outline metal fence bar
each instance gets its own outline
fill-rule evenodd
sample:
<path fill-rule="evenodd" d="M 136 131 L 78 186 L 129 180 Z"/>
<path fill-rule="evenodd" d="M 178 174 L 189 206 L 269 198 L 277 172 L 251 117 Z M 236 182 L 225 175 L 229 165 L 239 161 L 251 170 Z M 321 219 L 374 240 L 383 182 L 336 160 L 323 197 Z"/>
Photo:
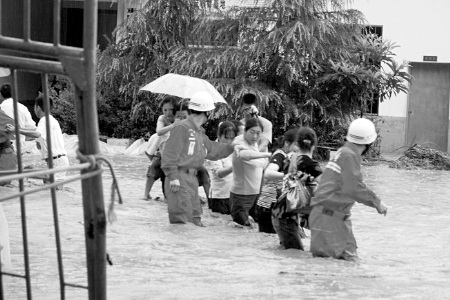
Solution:
<path fill-rule="evenodd" d="M 30 0 L 24 0 L 24 18 L 23 22 L 24 26 L 23 31 L 23 38 L 25 42 L 29 42 L 31 34 L 30 31 L 31 25 L 30 27 L 31 19 L 31 4 Z"/>
<path fill-rule="evenodd" d="M 1 261 L 0 263 L 0 300 L 4 300 L 3 285 L 3 274 L 6 274 L 2 272 Z M 0 7 L 1 5 L 1 0 L 0 2 Z"/>
<path fill-rule="evenodd" d="M 32 300 L 31 287 L 31 283 L 29 262 L 28 239 L 27 226 L 26 219 L 25 196 L 20 196 L 21 219 L 22 227 L 22 234 L 24 254 L 25 277 L 26 283 L 27 295 L 27 299 Z M 13 69 L 12 73 L 14 90 L 13 96 L 14 104 L 14 115 L 16 130 L 16 143 L 17 147 L 18 167 L 18 172 L 22 173 L 23 169 L 22 165 L 20 136 L 18 126 L 19 115 L 18 114 L 18 94 L 17 75 L 17 71 Z M 19 191 L 22 192 L 24 191 L 24 184 L 23 179 L 19 179 Z"/>
<path fill-rule="evenodd" d="M 37 41 L 31 41 L 24 43 L 22 39 L 15 38 L 3 36 L 0 36 L 0 48 L 6 48 L 10 50 L 22 51 L 28 53 L 32 53 L 49 56 L 49 57 L 68 56 L 82 58 L 84 51 L 82 48 L 78 48 L 69 46 L 60 45 L 56 47 L 54 45 Z"/>
<path fill-rule="evenodd" d="M 60 16 L 61 8 L 61 0 L 56 0 L 54 1 L 53 20 L 53 45 L 56 47 L 60 45 L 60 32 L 61 14 Z"/>
<path fill-rule="evenodd" d="M 49 175 L 49 174 L 61 171 L 79 171 L 91 167 L 91 163 L 84 163 L 72 166 L 64 167 L 49 169 L 43 169 L 38 171 L 28 170 L 23 170 L 23 172 L 16 175 L 12 175 L 3 177 L 2 178 L 3 181 L 19 180 L 20 179 L 32 177 L 34 176 Z M 5 174 L 8 172 L 3 170 L 0 174 Z M 18 173 L 14 172 L 14 174 Z"/>
<path fill-rule="evenodd" d="M 0 0 L 0 16 L 2 16 L 2 0 Z M 0 37 L 2 34 L 2 23 L 0 18 Z M 1 280 L 0 278 L 0 282 L 1 284 Z"/>
<path fill-rule="evenodd" d="M 52 188 L 62 184 L 64 184 L 78 180 L 82 179 L 86 179 L 101 174 L 103 170 L 102 169 L 98 169 L 98 170 L 71 178 L 63 181 L 45 185 L 34 189 L 25 191 L 15 194 L 4 197 L 0 199 L 0 203 L 1 202 L 18 197 L 19 197 L 33 193 L 44 190 Z"/>
<path fill-rule="evenodd" d="M 4 272 L 1 274 L 10 276 L 12 277 L 21 278 L 26 278 L 26 277 L 25 275 L 21 275 L 7 272 Z"/>
<path fill-rule="evenodd" d="M 13 69 L 13 78 L 15 91 L 14 96 L 15 101 L 18 99 L 17 86 L 17 70 L 23 70 L 29 72 L 71 75 L 75 82 L 75 99 L 77 119 L 77 130 L 79 138 L 79 149 L 82 155 L 96 155 L 100 153 L 98 142 L 99 135 L 95 87 L 95 78 L 98 8 L 98 0 L 88 0 L 84 1 L 83 49 L 60 45 L 61 0 L 53 0 L 53 44 L 31 41 L 31 0 L 23 0 L 23 39 L 1 36 L 1 23 L 0 27 L 0 49 L 9 49 L 9 56 L 0 55 L 0 65 Z M 18 174 L 1 178 L 16 177 L 19 181 L 19 193 L 5 197 L 9 198 L 20 197 L 20 203 L 25 266 L 25 276 L 0 272 L 0 288 L 2 288 L 1 276 L 9 275 L 26 279 L 27 299 L 32 299 L 30 279 L 30 270 L 28 248 L 28 239 L 26 223 L 25 195 L 47 189 L 51 189 L 58 256 L 59 273 L 60 277 L 61 299 L 65 298 L 65 286 L 87 288 L 76 284 L 65 283 L 64 279 L 57 212 L 55 186 L 81 179 L 83 199 L 84 223 L 87 262 L 88 292 L 90 300 L 106 300 L 106 214 L 103 200 L 102 169 L 100 164 L 93 165 L 89 163 L 77 167 L 81 172 L 80 176 L 59 182 L 54 182 L 54 174 L 58 168 L 53 168 L 50 141 L 48 141 L 49 157 L 49 170 L 33 172 L 24 172 L 22 166 L 20 142 L 17 142 L 18 162 Z M 32 190 L 24 190 L 23 181 L 25 177 L 43 173 L 50 174 L 51 184 Z M 48 96 L 47 75 L 44 75 L 43 83 L 45 98 L 48 107 Z M 18 118 L 17 101 L 15 102 L 16 136 L 19 137 L 17 122 Z M 43 59 L 29 58 L 30 54 L 38 55 L 49 59 Z M 46 117 L 49 121 L 49 114 L 47 109 Z M 83 81 L 76 80 L 82 75 Z M 49 134 L 48 123 L 46 130 Z M 64 66 L 69 67 L 68 72 Z M 1 197 L 0 202 L 6 198 Z"/>
<path fill-rule="evenodd" d="M 79 288 L 88 289 L 88 287 L 86 286 L 76 284 L 66 283 L 65 285 L 70 287 Z"/>
<path fill-rule="evenodd" d="M 97 34 L 98 4 L 98 0 L 84 1 L 84 15 L 83 42 L 85 53 L 85 63 L 86 87 L 82 90 L 78 87 L 75 88 L 75 97 L 77 116 L 77 120 L 83 122 L 77 122 L 77 130 L 79 137 L 79 148 L 81 153 L 85 155 L 96 155 L 100 152 L 98 140 L 99 140 L 99 131 L 97 111 L 95 78 L 96 72 L 96 54 Z M 85 234 L 88 275 L 89 300 L 106 300 L 107 295 L 106 290 L 106 218 L 105 207 L 103 199 L 103 190 L 101 174 L 82 181 Z M 101 167 L 97 165 L 96 168 Z"/>
<path fill-rule="evenodd" d="M 4 55 L 0 55 L 0 65 L 8 68 L 20 70 L 24 70 L 32 72 L 39 73 L 44 72 L 52 74 L 66 74 L 64 70 L 63 65 L 59 62 L 47 61 L 43 60 L 18 57 Z"/>
<path fill-rule="evenodd" d="M 55 232 L 55 238 L 57 255 L 60 287 L 61 299 L 64 300 L 65 298 L 65 291 L 64 272 L 61 249 L 59 222 L 57 205 L 56 196 L 56 187 L 52 187 L 50 190 L 52 203 L 53 215 L 53 220 Z M 51 170 L 54 166 L 53 163 L 52 143 L 51 130 L 51 124 L 50 113 L 51 105 L 49 97 L 48 75 L 44 72 L 41 77 L 44 94 L 44 106 L 46 125 L 47 158 L 48 165 Z M 50 173 L 50 181 L 52 185 L 55 182 L 54 173 Z"/>

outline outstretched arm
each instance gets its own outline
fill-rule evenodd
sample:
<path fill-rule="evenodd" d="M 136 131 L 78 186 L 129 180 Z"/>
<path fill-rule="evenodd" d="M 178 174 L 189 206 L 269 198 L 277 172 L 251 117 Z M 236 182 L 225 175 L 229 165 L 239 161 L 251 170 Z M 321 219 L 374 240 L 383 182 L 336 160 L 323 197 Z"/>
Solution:
<path fill-rule="evenodd" d="M 20 134 L 21 134 L 27 137 L 33 138 L 37 138 L 41 137 L 41 136 L 40 132 L 35 130 L 29 129 L 24 129 L 20 128 L 19 130 Z M 10 133 L 14 133 L 15 129 L 15 126 L 11 124 L 7 124 L 5 128 L 5 132 Z"/>
<path fill-rule="evenodd" d="M 343 192 L 351 198 L 360 203 L 368 206 L 376 208 L 379 213 L 385 215 L 387 212 L 387 207 L 381 201 L 375 193 L 366 186 L 362 179 L 362 175 L 357 161 L 352 157 L 343 157 L 343 163 L 346 167 L 342 169 L 343 188 Z"/>
<path fill-rule="evenodd" d="M 235 151 L 238 157 L 239 157 L 244 160 L 250 160 L 262 158 L 270 158 L 272 154 L 269 152 L 261 152 L 245 148 L 243 150 L 243 146 L 241 145 L 236 145 L 235 147 Z"/>

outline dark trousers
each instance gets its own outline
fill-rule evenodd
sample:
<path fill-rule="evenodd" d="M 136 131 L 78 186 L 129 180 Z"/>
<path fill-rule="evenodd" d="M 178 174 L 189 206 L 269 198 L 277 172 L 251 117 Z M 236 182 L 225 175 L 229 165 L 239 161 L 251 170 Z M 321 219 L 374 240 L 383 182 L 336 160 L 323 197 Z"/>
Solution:
<path fill-rule="evenodd" d="M 179 173 L 180 189 L 175 193 L 173 193 L 170 188 L 170 180 L 165 180 L 166 197 L 168 205 L 169 220 L 171 224 L 176 223 L 187 223 L 189 222 L 194 223 L 201 219 L 202 209 L 198 194 L 198 181 L 196 177 L 192 175 L 181 172 Z"/>
<path fill-rule="evenodd" d="M 218 213 L 230 215 L 230 199 L 228 198 L 209 198 L 208 201 L 208 205 L 212 212 L 216 212 Z"/>
<path fill-rule="evenodd" d="M 292 218 L 277 218 L 273 217 L 272 222 L 276 232 L 278 234 L 281 244 L 287 249 L 291 248 L 296 249 L 305 250 L 301 240 L 298 221 Z"/>
<path fill-rule="evenodd" d="M 256 205 L 256 212 L 257 220 L 259 227 L 259 232 L 270 233 L 276 233 L 276 232 L 272 224 L 272 222 L 271 209 L 263 207 Z"/>
<path fill-rule="evenodd" d="M 230 193 L 230 198 L 231 214 L 233 218 L 233 221 L 241 225 L 247 226 L 251 225 L 250 224 L 248 217 L 251 216 L 256 220 L 255 210 L 256 202 L 259 194 L 253 195 L 241 195 Z"/>

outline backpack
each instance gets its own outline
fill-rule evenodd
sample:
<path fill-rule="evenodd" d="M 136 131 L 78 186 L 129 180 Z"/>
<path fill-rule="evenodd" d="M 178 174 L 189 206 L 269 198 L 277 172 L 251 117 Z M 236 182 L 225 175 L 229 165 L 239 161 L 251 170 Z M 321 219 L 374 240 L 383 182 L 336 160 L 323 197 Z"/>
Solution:
<path fill-rule="evenodd" d="M 295 213 L 299 210 L 309 205 L 312 197 L 312 194 L 305 185 L 306 180 L 310 175 L 297 170 L 297 162 L 298 154 L 295 153 L 290 157 L 289 170 L 283 179 L 283 185 L 281 194 L 272 208 L 272 216 L 278 218 L 286 217 Z"/>

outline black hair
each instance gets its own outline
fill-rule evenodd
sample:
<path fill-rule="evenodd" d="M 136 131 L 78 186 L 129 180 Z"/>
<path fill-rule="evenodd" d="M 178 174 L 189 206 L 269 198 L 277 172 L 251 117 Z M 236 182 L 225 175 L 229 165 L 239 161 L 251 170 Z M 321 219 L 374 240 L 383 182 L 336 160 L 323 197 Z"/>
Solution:
<path fill-rule="evenodd" d="M 249 93 L 242 95 L 241 103 L 241 107 L 244 104 L 251 105 L 255 105 L 257 108 L 259 105 L 259 101 L 255 94 Z"/>
<path fill-rule="evenodd" d="M 296 141 L 297 137 L 298 128 L 293 128 L 295 129 L 290 129 L 284 133 L 284 134 L 281 138 L 281 143 L 280 148 L 281 148 L 285 145 L 283 144 L 287 142 L 290 144 L 294 143 Z"/>
<path fill-rule="evenodd" d="M 236 137 L 238 134 L 238 128 L 230 121 L 224 121 L 219 124 L 218 129 L 217 137 L 225 136 L 226 138 L 227 133 L 232 132 L 234 133 L 234 137 Z"/>
<path fill-rule="evenodd" d="M 302 127 L 298 130 L 297 137 L 297 142 L 300 149 L 301 150 L 305 151 L 309 151 L 313 148 L 312 147 L 317 145 L 317 136 L 314 130 L 308 127 Z"/>
<path fill-rule="evenodd" d="M 258 126 L 262 129 L 260 130 L 264 130 L 264 128 L 261 122 L 258 118 L 251 118 L 247 120 L 246 119 L 245 127 L 245 131 L 247 131 L 251 128 L 257 126 Z"/>
<path fill-rule="evenodd" d="M 158 106 L 162 109 L 163 106 L 168 103 L 173 105 L 174 106 L 175 106 L 177 102 L 177 98 L 173 96 L 169 96 L 167 97 L 161 101 L 160 105 Z"/>
<path fill-rule="evenodd" d="M 232 120 L 229 122 L 232 122 L 236 128 L 238 131 L 240 126 L 246 126 L 239 120 Z"/>
<path fill-rule="evenodd" d="M 39 95 L 35 100 L 35 105 L 41 108 L 42 111 L 45 112 L 45 108 L 44 110 L 45 104 L 44 97 L 43 95 Z M 53 101 L 52 97 L 49 97 L 50 108 L 49 112 L 53 107 Z"/>
<path fill-rule="evenodd" d="M 2 85 L 0 89 L 0 94 L 6 99 L 10 98 L 12 97 L 11 88 L 11 84 L 7 83 L 6 83 Z"/>

